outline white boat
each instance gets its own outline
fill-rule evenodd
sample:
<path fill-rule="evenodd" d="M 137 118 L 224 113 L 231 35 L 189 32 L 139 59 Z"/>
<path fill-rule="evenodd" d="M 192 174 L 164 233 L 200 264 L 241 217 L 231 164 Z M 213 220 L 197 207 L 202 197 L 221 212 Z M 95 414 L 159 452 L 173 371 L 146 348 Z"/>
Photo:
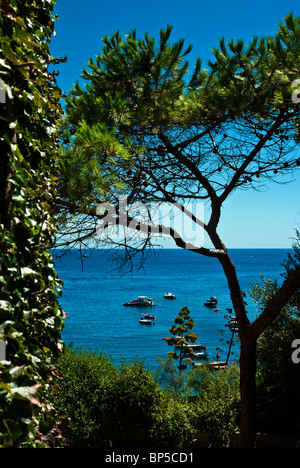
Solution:
<path fill-rule="evenodd" d="M 204 304 L 205 306 L 214 308 L 218 302 L 217 298 L 215 297 L 210 297 Z"/>
<path fill-rule="evenodd" d="M 206 352 L 197 352 L 199 353 L 194 353 L 195 355 L 195 359 L 207 359 L 208 357 L 208 353 Z"/>
<path fill-rule="evenodd" d="M 237 318 L 233 318 L 228 322 L 229 323 L 224 326 L 226 326 L 233 332 L 238 332 L 238 323 L 236 319 Z"/>
<path fill-rule="evenodd" d="M 165 299 L 176 299 L 176 296 L 173 294 L 169 292 L 167 293 L 165 293 L 164 296 Z"/>
<path fill-rule="evenodd" d="M 152 299 L 147 296 L 138 296 L 138 298 L 131 301 L 129 301 L 123 304 L 125 306 L 131 306 L 142 307 L 153 306 L 154 304 L 152 300 Z"/>
<path fill-rule="evenodd" d="M 205 350 L 207 349 L 205 345 L 197 344 L 187 344 L 189 345 L 178 346 L 180 345 L 175 345 L 175 349 L 178 350 L 182 349 L 183 350 L 187 350 L 185 349 L 189 348 L 193 351 L 198 351 Z"/>
<path fill-rule="evenodd" d="M 204 366 L 208 366 L 215 370 L 224 369 L 226 366 L 226 362 L 218 362 L 220 361 L 214 362 L 205 361 L 203 362 L 195 362 L 192 364 L 196 367 Z"/>
<path fill-rule="evenodd" d="M 150 319 L 141 318 L 139 321 L 140 324 L 150 325 L 152 324 L 152 320 Z"/>

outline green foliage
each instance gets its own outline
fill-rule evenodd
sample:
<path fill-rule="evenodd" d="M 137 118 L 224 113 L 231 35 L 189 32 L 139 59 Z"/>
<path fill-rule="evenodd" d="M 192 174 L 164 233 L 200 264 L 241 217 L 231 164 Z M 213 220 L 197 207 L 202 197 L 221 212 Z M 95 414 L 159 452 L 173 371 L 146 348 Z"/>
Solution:
<path fill-rule="evenodd" d="M 144 40 L 137 38 L 135 29 L 127 35 L 124 41 L 117 31 L 110 37 L 104 37 L 102 54 L 97 54 L 96 59 L 88 61 L 88 68 L 83 68 L 82 77 L 87 83 L 84 89 L 77 82 L 66 100 L 66 116 L 61 130 L 64 143 L 62 150 L 62 172 L 60 182 L 60 199 L 59 203 L 62 225 L 66 225 L 67 216 L 63 206 L 73 214 L 85 213 L 95 217 L 97 205 L 111 199 L 110 195 L 116 196 L 123 191 L 131 174 L 133 161 L 143 157 L 144 146 L 141 131 L 169 120 L 175 103 L 185 86 L 184 78 L 187 71 L 187 63 L 184 59 L 192 48 L 185 48 L 182 40 L 172 45 L 168 44 L 172 27 L 168 26 L 165 30 L 160 30 L 160 39 L 158 44 L 145 33 Z M 137 184 L 139 176 L 132 183 Z"/>
<path fill-rule="evenodd" d="M 221 213 L 220 207 L 236 188 L 262 187 L 278 174 L 288 174 L 300 165 L 299 155 L 294 150 L 299 129 L 299 107 L 292 100 L 293 82 L 298 79 L 299 59 L 300 18 L 289 14 L 284 19 L 274 37 L 254 38 L 247 46 L 242 40 L 225 42 L 222 38 L 219 48 L 214 50 L 214 60 L 203 70 L 200 58 L 191 69 L 187 61 L 191 48 L 181 40 L 171 43 L 171 26 L 161 30 L 157 40 L 146 35 L 139 39 L 135 29 L 123 38 L 117 31 L 111 37 L 104 37 L 102 51 L 81 71 L 85 86 L 75 85 L 66 101 L 66 116 L 62 130 L 64 141 L 62 156 L 64 162 L 60 182 L 60 197 L 57 201 L 60 218 L 65 227 L 61 237 L 61 245 L 74 239 L 73 246 L 87 239 L 99 242 L 99 230 L 91 228 L 88 233 L 82 226 L 83 215 L 90 223 L 99 221 L 98 205 L 108 201 L 118 208 L 119 194 L 126 195 L 131 204 L 141 202 L 147 206 L 153 203 L 167 203 L 183 205 L 186 201 L 209 200 L 214 211 L 213 221 L 206 226 L 215 228 Z M 128 244 L 138 248 L 151 242 L 151 230 L 142 243 L 139 236 L 132 236 Z M 170 228 L 170 234 L 178 246 L 186 248 L 186 241 Z M 116 223 L 125 224 L 121 209 L 116 211 Z M 129 229 L 139 229 L 141 225 L 132 223 Z M 153 225 L 153 216 L 148 216 L 147 223 Z"/>
<path fill-rule="evenodd" d="M 55 416 L 46 398 L 52 378 L 50 364 L 61 348 L 60 333 L 62 326 L 62 312 L 57 300 L 60 283 L 54 268 L 52 256 L 49 250 L 56 232 L 56 223 L 52 208 L 58 176 L 57 157 L 57 130 L 61 109 L 59 103 L 60 92 L 47 68 L 52 59 L 49 53 L 49 41 L 54 30 L 53 1 L 43 0 L 36 2 L 11 0 L 1 2 L 0 31 L 1 66 L 0 74 L 5 90 L 5 102 L 0 104 L 0 249 L 1 256 L 0 273 L 0 338 L 6 343 L 6 361 L 0 362 L 0 447 L 33 447 L 41 445 L 40 439 L 55 422 Z"/>
<path fill-rule="evenodd" d="M 163 386 L 165 393 L 172 397 L 177 397 L 180 395 L 186 395 L 190 392 L 187 386 L 187 374 L 178 370 L 178 366 L 173 356 L 173 353 L 169 353 L 166 359 L 161 358 L 157 358 L 159 363 L 159 367 L 156 372 L 156 378 L 159 383 Z"/>
<path fill-rule="evenodd" d="M 186 401 L 164 395 L 160 405 L 153 418 L 153 424 L 149 432 L 149 448 L 170 449 L 189 448 L 194 446 L 195 438 L 195 432 L 194 419 L 195 415 L 194 410 Z"/>
<path fill-rule="evenodd" d="M 53 402 L 60 412 L 68 447 L 85 448 L 108 448 L 131 449 L 135 448 L 166 449 L 187 448 L 195 446 L 195 430 L 213 432 L 212 442 L 216 447 L 227 445 L 230 435 L 237 429 L 239 410 L 239 390 L 238 367 L 229 365 L 226 370 L 215 373 L 205 367 L 190 372 L 188 381 L 194 395 L 189 397 L 170 395 L 145 366 L 143 361 L 124 362 L 117 368 L 109 357 L 102 353 L 96 353 L 85 350 L 66 349 L 57 362 L 61 377 Z"/>
<path fill-rule="evenodd" d="M 146 369 L 142 361 L 124 362 L 118 368 L 114 366 L 110 358 L 101 353 L 95 353 L 78 350 L 66 350 L 58 361 L 58 367 L 62 376 L 54 401 L 55 405 L 63 413 L 65 433 L 69 447 L 84 448 L 92 448 L 111 447 L 115 448 L 168 447 L 180 447 L 191 442 L 193 433 L 190 423 L 190 415 L 180 403 L 166 398 L 150 371 Z"/>
<path fill-rule="evenodd" d="M 209 432 L 212 434 L 210 442 L 212 447 L 223 447 L 228 445 L 232 434 L 238 429 L 239 425 L 240 404 L 239 383 L 239 368 L 234 363 L 219 371 L 213 371 L 207 366 L 203 366 L 190 372 L 189 380 L 189 384 L 196 394 L 196 396 L 192 398 L 191 403 L 195 416 L 194 425 L 200 430 Z"/>
<path fill-rule="evenodd" d="M 161 390 L 154 380 L 152 374 L 144 368 L 144 364 L 140 361 L 134 361 L 130 363 L 123 362 L 115 379 L 108 385 L 106 397 L 104 401 L 106 411 L 104 427 L 106 434 L 110 434 L 110 442 L 113 447 L 126 447 L 128 444 L 134 447 L 147 446 L 149 438 L 148 432 L 153 423 L 154 416 L 161 403 L 162 397 Z"/>
<path fill-rule="evenodd" d="M 55 404 L 62 414 L 62 420 L 66 437 L 70 446 L 80 448 L 90 448 L 95 447 L 108 446 L 109 442 L 105 440 L 105 434 L 102 435 L 104 420 L 102 407 L 106 404 L 101 405 L 101 400 L 106 398 L 109 384 L 115 380 L 117 376 L 117 372 L 110 359 L 101 353 L 92 353 L 86 350 L 80 351 L 75 351 L 67 349 L 59 359 L 57 365 L 63 379 L 59 383 L 53 396 Z"/>
<path fill-rule="evenodd" d="M 172 26 L 167 26 L 166 30 L 160 30 L 160 37 L 157 45 L 154 39 L 145 34 L 143 40 L 137 38 L 135 29 L 126 35 L 126 40 L 122 39 L 118 31 L 110 37 L 104 37 L 102 53 L 97 55 L 95 61 L 91 59 L 88 63 L 89 69 L 83 69 L 82 76 L 88 83 L 85 91 L 77 83 L 67 101 L 68 120 L 77 129 L 85 119 L 90 126 L 100 121 L 105 123 L 109 129 L 121 126 L 125 129 L 132 123 L 147 126 L 150 122 L 155 123 L 168 120 L 175 102 L 180 97 L 185 86 L 184 79 L 188 69 L 188 62 L 184 59 L 191 52 L 191 45 L 184 49 L 184 41 L 180 40 L 171 46 L 169 42 Z"/>
<path fill-rule="evenodd" d="M 194 429 L 213 433 L 209 444 L 219 447 L 228 445 L 231 435 L 237 430 L 240 406 L 239 383 L 239 368 L 235 365 L 229 365 L 223 370 L 213 371 L 208 364 L 188 370 L 188 364 L 192 362 L 194 357 L 193 351 L 188 342 L 195 343 L 197 336 L 191 331 L 194 325 L 194 320 L 190 317 L 188 308 L 184 306 L 174 320 L 175 324 L 168 329 L 175 337 L 166 339 L 167 343 L 172 346 L 176 345 L 176 351 L 168 354 L 168 360 L 160 360 L 160 367 L 155 376 L 164 389 L 165 394 L 172 398 L 179 398 L 186 403 L 192 418 Z M 178 359 L 179 365 L 176 369 L 174 359 Z M 186 370 L 185 374 L 181 370 Z"/>
<path fill-rule="evenodd" d="M 208 63 L 209 69 L 201 70 L 201 61 L 199 57 L 191 71 L 187 58 L 192 49 L 191 45 L 185 47 L 183 38 L 171 45 L 170 40 L 172 28 L 169 24 L 165 30 L 161 28 L 158 42 L 144 33 L 143 39 L 137 37 L 136 29 L 127 34 L 125 40 L 116 31 L 112 36 L 103 38 L 102 52 L 88 62 L 88 68 L 83 68 L 82 77 L 86 82 L 84 90 L 77 82 L 67 100 L 67 121 L 73 131 L 78 132 L 86 122 L 90 128 L 99 122 L 105 123 L 109 130 L 116 128 L 121 142 L 124 135 L 133 137 L 138 130 L 160 129 L 164 127 L 185 124 L 191 126 L 204 119 L 208 122 L 225 111 L 229 113 L 253 112 L 260 114 L 289 105 L 293 91 L 292 82 L 296 79 L 299 68 L 299 39 L 300 33 L 299 18 L 289 13 L 279 26 L 277 34 L 273 37 L 254 38 L 247 46 L 242 40 L 230 41 L 226 44 L 224 39 L 220 39 L 220 47 L 213 49 L 215 60 Z"/>
<path fill-rule="evenodd" d="M 293 242 L 293 254 L 288 253 L 287 258 L 281 265 L 285 267 L 285 272 L 281 275 L 286 279 L 300 264 L 300 231 L 296 230 L 296 237 Z M 300 287 L 293 295 L 290 301 L 290 305 L 294 306 L 300 312 Z"/>
<path fill-rule="evenodd" d="M 279 315 L 260 337 L 257 344 L 257 378 L 258 422 L 259 430 L 265 432 L 288 433 L 286 434 L 298 433 L 300 421 L 300 407 L 299 388 L 300 370 L 299 365 L 294 364 L 291 359 L 293 341 L 300 336 L 299 308 L 295 308 L 295 300 L 292 296 L 291 302 L 284 307 Z M 267 280 L 262 276 L 262 285 L 256 283 L 252 285 L 251 294 L 259 308 L 264 307 L 272 298 L 279 286 L 277 281 Z M 290 256 L 287 261 L 289 265 Z"/>
<path fill-rule="evenodd" d="M 272 112 L 277 112 L 290 106 L 293 89 L 292 84 L 295 79 L 300 67 L 299 58 L 299 44 L 300 30 L 299 17 L 294 17 L 292 13 L 288 13 L 285 17 L 283 22 L 279 24 L 278 31 L 274 37 L 256 37 L 246 46 L 242 40 L 230 41 L 226 44 L 224 39 L 220 39 L 220 49 L 212 49 L 216 60 L 209 62 L 212 71 L 211 84 L 214 88 L 215 92 L 211 100 L 211 105 L 217 105 L 220 111 L 223 107 L 230 112 L 238 108 L 243 112 L 254 112 L 259 118 L 268 116 Z M 222 87 L 218 86 L 221 82 Z"/>

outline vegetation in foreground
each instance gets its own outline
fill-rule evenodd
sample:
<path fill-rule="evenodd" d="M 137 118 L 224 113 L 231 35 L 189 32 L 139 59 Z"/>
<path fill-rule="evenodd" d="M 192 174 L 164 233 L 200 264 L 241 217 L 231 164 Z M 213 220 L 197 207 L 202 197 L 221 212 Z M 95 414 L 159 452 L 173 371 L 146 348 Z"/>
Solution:
<path fill-rule="evenodd" d="M 183 50 L 182 40 L 172 46 L 167 44 L 171 30 L 162 31 L 158 55 L 153 62 L 154 42 L 145 35 L 146 43 L 137 43 L 133 32 L 126 45 L 118 37 L 106 38 L 106 51 L 111 62 L 120 43 L 133 65 L 126 74 L 127 84 L 124 89 L 123 64 L 119 61 L 107 69 L 109 73 L 120 68 L 121 89 L 109 74 L 99 87 L 100 95 L 91 101 L 105 111 L 100 113 L 88 108 L 90 116 L 103 115 L 105 124 L 77 117 L 75 105 L 69 132 L 79 123 L 76 139 L 87 151 L 61 156 L 58 146 L 58 126 L 61 121 L 60 93 L 54 76 L 46 68 L 63 60 L 50 56 L 49 44 L 54 31 L 54 0 L 26 1 L 10 0 L 0 2 L 1 89 L 0 142 L 0 251 L 2 255 L 0 273 L 0 336 L 6 348 L 6 360 L 1 363 L 0 400 L 0 447 L 40 447 L 56 421 L 56 415 L 48 401 L 48 393 L 55 379 L 53 361 L 61 349 L 60 336 L 63 314 L 57 299 L 60 284 L 49 252 L 58 228 L 54 203 L 62 210 L 62 219 L 87 210 L 90 217 L 92 201 L 109 200 L 125 188 L 130 189 L 132 201 L 149 203 L 159 200 L 152 190 L 162 191 L 161 202 L 168 200 L 183 203 L 187 195 L 199 196 L 191 191 L 190 180 L 194 180 L 204 192 L 202 197 L 211 200 L 214 211 L 206 229 L 217 250 L 203 253 L 219 257 L 227 277 L 233 280 L 240 294 L 235 309 L 246 326 L 244 303 L 237 279 L 233 278 L 230 257 L 216 231 L 223 202 L 236 187 L 254 186 L 254 181 L 270 178 L 271 173 L 287 174 L 300 165 L 298 154 L 290 151 L 299 141 L 299 112 L 290 99 L 299 68 L 299 19 L 288 14 L 275 39 L 255 39 L 247 50 L 239 40 L 236 44 L 221 42 L 208 76 L 202 71 L 199 59 L 187 94 L 183 93 L 187 63 L 181 61 L 191 49 Z M 117 369 L 106 356 L 68 350 L 58 362 L 62 377 L 54 402 L 61 413 L 69 447 L 120 447 L 145 446 L 181 447 L 193 445 L 196 428 L 213 432 L 212 446 L 225 445 L 238 417 L 237 379 L 228 378 L 228 368 L 224 373 L 193 376 L 188 382 L 193 391 L 179 395 L 165 390 L 142 362 L 124 363 Z M 269 341 L 279 360 L 268 352 L 260 359 L 259 388 L 265 391 L 262 407 L 265 424 L 275 419 L 278 427 L 293 431 L 299 419 L 298 388 L 288 383 L 298 382 L 298 368 L 286 366 L 291 355 Z M 254 385 L 246 379 L 244 387 L 244 437 L 249 447 L 252 443 L 249 418 Z M 242 138 L 247 127 L 250 132 L 244 157 L 240 140 L 233 152 L 231 130 L 242 130 Z M 202 164 L 198 167 L 187 156 L 188 145 L 195 152 L 195 141 L 208 150 L 191 153 Z M 272 314 L 266 308 L 263 319 L 273 319 L 281 310 L 275 297 Z M 179 140 L 172 143 L 173 130 L 177 136 L 178 124 L 184 130 Z M 91 73 L 85 71 L 87 79 L 100 76 L 91 62 Z M 296 275 L 291 269 L 289 287 L 295 279 L 299 282 L 299 266 Z M 281 306 L 290 298 L 291 288 L 281 296 Z M 254 369 L 244 359 L 244 376 Z M 279 404 L 286 418 L 283 423 L 276 411 Z M 68 174 L 64 185 L 58 177 L 62 170 Z M 241 342 L 246 344 L 247 333 L 240 328 Z M 170 172 L 174 185 L 166 195 Z M 255 340 L 263 330 L 256 325 Z M 85 145 L 91 135 L 94 140 L 92 145 Z M 174 167 L 178 167 L 178 177 L 174 179 Z M 190 131 L 200 131 L 192 139 Z M 213 166 L 210 155 L 215 154 Z M 132 77 L 137 85 L 132 88 Z M 262 159 L 262 148 L 267 151 Z M 141 150 L 144 154 L 142 167 Z"/>
<path fill-rule="evenodd" d="M 210 434 L 209 446 L 218 448 L 229 446 L 231 436 L 239 429 L 240 417 L 239 366 L 234 363 L 219 371 L 211 371 L 208 365 L 184 370 L 185 376 L 175 365 L 176 360 L 169 358 L 161 364 L 157 373 L 147 368 L 143 360 L 123 361 L 120 366 L 116 366 L 111 357 L 101 352 L 97 353 L 87 350 L 71 348 L 66 349 L 57 362 L 57 366 L 61 376 L 59 386 L 54 393 L 53 402 L 60 415 L 67 447 L 88 448 L 169 448 L 190 448 L 197 447 L 199 433 L 206 432 Z M 258 349 L 257 390 L 258 423 L 257 431 L 299 436 L 300 402 L 298 387 L 300 368 L 291 361 L 291 341 L 300 329 L 300 319 L 289 308 L 285 308 L 268 332 L 260 338 Z M 262 286 L 253 285 L 252 294 L 257 301 L 264 300 L 271 294 L 276 285 L 270 281 L 264 281 Z"/>
<path fill-rule="evenodd" d="M 196 430 L 213 432 L 212 446 L 228 445 L 230 435 L 238 428 L 239 401 L 238 366 L 229 366 L 224 372 L 212 374 L 206 367 L 190 371 L 190 379 L 185 391 L 180 395 L 160 385 L 154 373 L 147 369 L 143 361 L 122 362 L 120 366 L 115 366 L 111 358 L 102 353 L 97 353 L 86 350 L 67 349 L 57 362 L 62 378 L 53 401 L 61 414 L 66 442 L 69 447 L 84 448 L 180 448 L 195 447 Z"/>
<path fill-rule="evenodd" d="M 228 447 L 232 436 L 238 429 L 240 424 L 240 378 L 239 367 L 235 362 L 215 372 L 207 365 L 194 368 L 184 365 L 172 352 L 165 361 L 161 359 L 155 372 L 147 368 L 143 360 L 124 361 L 117 367 L 111 357 L 104 354 L 70 347 L 65 349 L 56 364 L 61 376 L 58 387 L 54 388 L 53 404 L 61 417 L 64 437 L 67 447 L 91 448 L 190 448 L 199 446 L 199 434 L 206 431 L 209 435 L 209 447 Z M 299 295 L 295 295 L 292 302 L 284 307 L 280 315 L 259 339 L 257 357 L 257 431 L 299 436 L 300 402 L 298 384 L 300 376 L 300 367 L 291 360 L 291 343 L 300 333 L 299 306 Z M 266 280 L 263 276 L 261 283 L 252 284 L 250 294 L 259 309 L 272 298 L 278 287 L 277 281 Z M 194 323 L 185 307 L 174 320 L 176 325 L 169 329 L 196 338 L 191 332 Z M 295 252 L 300 252 L 296 245 Z"/>

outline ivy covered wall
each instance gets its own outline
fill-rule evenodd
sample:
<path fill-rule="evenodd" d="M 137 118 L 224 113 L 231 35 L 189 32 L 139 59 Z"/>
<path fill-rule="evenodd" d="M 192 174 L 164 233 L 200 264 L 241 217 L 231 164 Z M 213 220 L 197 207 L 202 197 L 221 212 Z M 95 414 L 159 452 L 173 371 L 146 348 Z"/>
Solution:
<path fill-rule="evenodd" d="M 0 361 L 0 447 L 40 447 L 43 439 L 55 424 L 55 414 L 48 401 L 51 384 L 53 358 L 58 355 L 62 347 L 60 335 L 62 327 L 62 311 L 57 299 L 60 283 L 53 265 L 51 248 L 56 229 L 53 205 L 58 177 L 58 156 L 57 129 L 62 113 L 59 102 L 60 92 L 53 77 L 48 70 L 49 64 L 54 61 L 49 52 L 49 46 L 54 27 L 53 0 L 0 0 L 0 201 L 0 339 L 5 347 L 5 360 Z"/>

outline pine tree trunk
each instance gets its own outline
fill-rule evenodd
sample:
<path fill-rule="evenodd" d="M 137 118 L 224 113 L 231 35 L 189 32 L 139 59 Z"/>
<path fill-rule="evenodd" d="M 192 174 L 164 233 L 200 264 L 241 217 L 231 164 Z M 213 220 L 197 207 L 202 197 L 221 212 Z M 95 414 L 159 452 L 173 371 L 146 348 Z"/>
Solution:
<path fill-rule="evenodd" d="M 240 367 L 240 380 L 241 402 L 241 414 L 240 437 L 240 448 L 254 448 L 256 435 L 256 341 L 249 337 L 241 342 Z"/>
<path fill-rule="evenodd" d="M 253 448 L 255 444 L 256 428 L 256 341 L 255 336 L 249 326 L 250 325 L 245 308 L 243 296 L 236 273 L 235 267 L 228 254 L 218 257 L 222 265 L 227 279 L 232 301 L 238 322 L 239 330 L 239 335 L 241 342 L 240 365 L 240 383 L 241 405 L 240 445 L 242 448 Z M 216 244 L 220 249 L 222 245 Z"/>

